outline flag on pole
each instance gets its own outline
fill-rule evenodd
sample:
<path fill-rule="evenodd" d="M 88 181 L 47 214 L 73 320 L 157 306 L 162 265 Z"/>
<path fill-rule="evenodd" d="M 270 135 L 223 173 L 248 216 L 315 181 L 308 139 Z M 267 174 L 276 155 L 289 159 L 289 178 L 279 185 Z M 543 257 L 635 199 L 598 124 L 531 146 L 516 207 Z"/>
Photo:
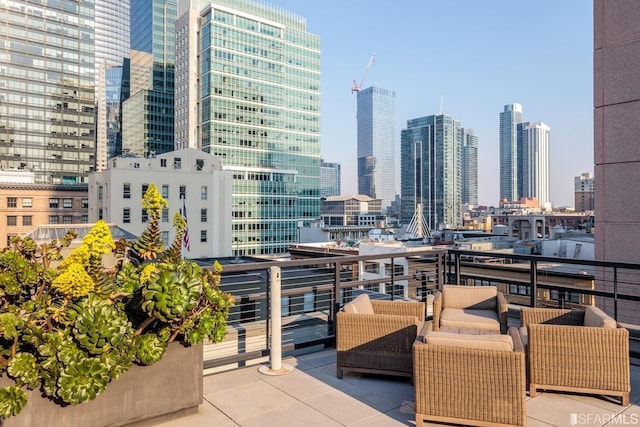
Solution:
<path fill-rule="evenodd" d="M 183 198 L 182 201 L 182 214 L 184 218 L 185 222 L 185 225 L 183 233 L 183 247 L 187 249 L 186 250 L 190 252 L 190 245 L 188 229 L 188 225 L 186 207 L 185 198 Z"/>

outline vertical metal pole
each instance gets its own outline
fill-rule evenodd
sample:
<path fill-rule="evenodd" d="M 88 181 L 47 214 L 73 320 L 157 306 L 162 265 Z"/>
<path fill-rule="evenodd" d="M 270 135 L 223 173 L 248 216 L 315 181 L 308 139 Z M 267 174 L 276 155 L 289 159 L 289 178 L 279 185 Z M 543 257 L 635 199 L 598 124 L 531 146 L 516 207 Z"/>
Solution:
<path fill-rule="evenodd" d="M 454 254 L 455 266 L 455 277 L 456 285 L 461 285 L 460 263 L 460 256 L 459 252 Z"/>
<path fill-rule="evenodd" d="M 269 375 L 281 375 L 291 372 L 293 368 L 282 364 L 282 339 L 281 282 L 281 271 L 280 267 L 274 266 L 269 268 L 270 278 L 270 291 L 271 323 L 270 367 L 262 366 L 258 369 L 261 373 Z"/>
<path fill-rule="evenodd" d="M 392 257 L 390 258 L 391 264 L 391 300 L 394 300 L 395 294 L 395 277 L 394 258 Z"/>
<path fill-rule="evenodd" d="M 618 270 L 617 267 L 614 267 L 614 279 L 613 277 L 614 285 L 614 291 L 613 289 L 614 295 L 614 318 L 617 322 L 618 318 L 618 285 L 617 274 Z"/>
<path fill-rule="evenodd" d="M 536 307 L 537 301 L 537 262 L 535 259 L 531 259 L 530 266 L 530 307 Z"/>

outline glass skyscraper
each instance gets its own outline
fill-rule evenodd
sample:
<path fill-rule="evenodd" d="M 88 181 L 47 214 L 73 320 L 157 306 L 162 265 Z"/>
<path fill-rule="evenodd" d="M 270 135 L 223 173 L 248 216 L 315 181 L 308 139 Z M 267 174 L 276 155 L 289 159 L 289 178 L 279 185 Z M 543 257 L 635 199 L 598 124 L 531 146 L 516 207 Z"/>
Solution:
<path fill-rule="evenodd" d="M 462 181 L 462 204 L 478 205 L 478 137 L 474 134 L 473 129 L 467 128 L 461 128 L 462 150 L 462 165 L 461 169 Z"/>
<path fill-rule="evenodd" d="M 176 57 L 176 143 L 178 147 L 195 147 L 220 157 L 225 169 L 232 170 L 234 175 L 232 216 L 234 249 L 239 255 L 274 254 L 287 252 L 291 244 L 297 242 L 297 227 L 320 217 L 320 100 L 320 38 L 307 32 L 305 19 L 282 8 L 251 0 L 216 0 L 208 2 L 181 0 L 176 28 L 178 50 Z"/>
<path fill-rule="evenodd" d="M 550 189 L 550 157 L 549 159 L 550 128 L 545 124 L 541 122 L 525 122 L 518 125 L 518 144 L 520 148 L 522 168 L 520 172 L 520 187 L 521 197 L 536 197 L 541 208 L 551 208 Z"/>
<path fill-rule="evenodd" d="M 35 2 L 23 0 L 0 1 L 0 26 L 2 33 L 0 37 L 0 169 L 32 170 L 37 183 L 64 184 L 86 183 L 88 173 L 93 170 L 95 163 L 95 70 L 94 21 L 95 5 L 93 0 L 78 2 Z"/>
<path fill-rule="evenodd" d="M 107 158 L 122 154 L 122 102 L 129 97 L 130 19 L 129 0 L 96 0 L 95 7 L 95 46 L 96 80 L 97 133 L 96 170 L 105 170 Z"/>
<path fill-rule="evenodd" d="M 340 163 L 331 163 L 322 161 L 321 166 L 321 183 L 320 196 L 323 197 L 336 196 L 341 194 L 341 167 Z"/>
<path fill-rule="evenodd" d="M 504 106 L 504 111 L 500 113 L 499 148 L 500 199 L 502 200 L 513 201 L 519 200 L 521 196 L 518 192 L 518 157 L 517 134 L 517 125 L 522 122 L 522 105 L 515 103 Z"/>
<path fill-rule="evenodd" d="M 177 0 L 136 0 L 131 3 L 130 27 L 131 31 L 130 83 L 130 97 L 123 103 L 123 153 L 141 156 L 150 156 L 174 150 L 174 111 L 175 23 L 177 15 Z"/>
<path fill-rule="evenodd" d="M 407 121 L 407 128 L 401 131 L 401 223 L 408 224 L 411 220 L 418 204 L 422 205 L 422 215 L 431 230 L 462 226 L 462 133 L 460 122 L 449 115 L 438 114 Z"/>
<path fill-rule="evenodd" d="M 396 167 L 395 102 L 395 92 L 390 90 L 376 87 L 370 87 L 357 93 L 357 150 L 358 172 L 358 192 L 376 199 L 381 199 L 383 209 L 388 208 L 395 199 Z"/>

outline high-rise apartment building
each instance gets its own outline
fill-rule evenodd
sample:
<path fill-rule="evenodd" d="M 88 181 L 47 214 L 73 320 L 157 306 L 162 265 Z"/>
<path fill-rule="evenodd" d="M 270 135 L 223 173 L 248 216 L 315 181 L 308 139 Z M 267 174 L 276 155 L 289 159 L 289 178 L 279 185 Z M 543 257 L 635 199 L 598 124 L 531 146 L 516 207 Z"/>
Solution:
<path fill-rule="evenodd" d="M 461 135 L 462 147 L 461 151 L 462 157 L 461 176 L 462 174 L 462 204 L 474 205 L 478 205 L 478 138 L 474 133 L 473 129 L 467 128 L 460 128 Z"/>
<path fill-rule="evenodd" d="M 422 215 L 431 230 L 455 227 L 462 225 L 462 134 L 460 122 L 449 115 L 439 114 L 430 116 L 408 120 L 406 129 L 401 130 L 401 221 L 409 224 L 419 203 L 422 207 Z"/>
<path fill-rule="evenodd" d="M 593 211 L 595 208 L 594 199 L 595 189 L 594 178 L 591 173 L 584 173 L 579 176 L 574 178 L 574 189 L 575 201 L 574 208 L 576 212 L 582 212 Z"/>
<path fill-rule="evenodd" d="M 129 0 L 95 0 L 95 47 L 96 81 L 95 95 L 96 99 L 96 170 L 105 170 L 107 159 L 122 153 L 122 102 L 129 97 L 130 19 Z"/>
<path fill-rule="evenodd" d="M 86 183 L 88 174 L 95 166 L 95 88 L 94 1 L 72 2 L 36 2 L 21 0 L 0 2 L 0 26 L 2 30 L 0 38 L 0 169 L 19 169 L 33 171 L 35 183 L 59 184 L 73 184 Z"/>
<path fill-rule="evenodd" d="M 123 104 L 123 153 L 146 157 L 174 150 L 174 81 L 175 23 L 177 15 L 177 0 L 136 0 L 131 3 L 130 28 L 131 45 L 130 64 L 130 97 Z"/>
<path fill-rule="evenodd" d="M 331 196 L 337 196 L 341 194 L 341 167 L 340 163 L 331 163 L 322 161 L 321 166 L 321 179 L 320 196 L 323 198 Z"/>
<path fill-rule="evenodd" d="M 518 194 L 518 156 L 517 133 L 517 125 L 522 122 L 522 105 L 515 103 L 504 106 L 504 111 L 500 113 L 499 148 L 500 200 L 516 201 L 522 196 Z"/>
<path fill-rule="evenodd" d="M 306 19 L 282 8 L 251 0 L 226 0 L 200 1 L 180 0 L 176 34 L 176 146 L 198 148 L 221 158 L 223 167 L 234 174 L 232 215 L 234 248 L 242 255 L 285 253 L 297 239 L 298 223 L 306 224 L 320 216 L 320 179 L 321 175 L 320 136 L 320 38 L 306 31 Z"/>
<path fill-rule="evenodd" d="M 518 170 L 519 194 L 519 198 L 528 197 L 536 197 L 541 208 L 547 209 L 551 209 L 550 188 L 550 165 L 549 154 L 550 128 L 545 124 L 541 122 L 525 122 L 518 124 L 518 135 L 519 159 L 518 163 L 522 165 Z"/>
<path fill-rule="evenodd" d="M 395 101 L 395 91 L 376 87 L 370 87 L 357 92 L 357 150 L 358 172 L 358 192 L 376 199 L 382 199 L 383 210 L 388 208 L 395 199 L 396 167 Z"/>

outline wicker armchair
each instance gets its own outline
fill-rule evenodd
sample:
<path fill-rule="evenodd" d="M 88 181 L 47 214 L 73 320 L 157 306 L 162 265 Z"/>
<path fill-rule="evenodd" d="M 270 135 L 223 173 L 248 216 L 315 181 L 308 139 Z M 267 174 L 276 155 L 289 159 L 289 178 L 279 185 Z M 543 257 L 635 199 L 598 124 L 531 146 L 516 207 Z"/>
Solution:
<path fill-rule="evenodd" d="M 346 304 L 344 309 L 336 314 L 336 355 L 337 377 L 342 379 L 344 371 L 353 371 L 412 377 L 413 371 L 412 346 L 425 318 L 425 304 L 420 302 L 388 301 L 370 301 L 364 293 L 357 300 L 366 299 L 366 304 L 370 304 L 369 314 L 360 312 L 349 312 Z"/>
<path fill-rule="evenodd" d="M 507 335 L 478 335 L 456 334 L 465 338 L 463 346 L 437 345 L 424 342 L 421 338 L 417 339 L 413 349 L 414 357 L 414 383 L 415 387 L 416 427 L 422 427 L 425 420 L 430 421 L 479 426 L 524 426 L 526 422 L 526 392 L 525 355 L 517 328 L 510 328 Z M 512 350 L 507 349 L 481 348 L 480 342 L 494 337 L 503 340 L 509 337 L 512 341 Z M 439 332 L 434 333 L 448 335 L 447 339 L 455 340 L 455 334 Z"/>
<path fill-rule="evenodd" d="M 433 331 L 444 330 L 466 333 L 506 333 L 507 327 L 508 306 L 503 294 L 494 286 L 474 286 L 444 285 L 441 291 L 436 292 L 433 304 Z"/>
<path fill-rule="evenodd" d="M 616 396 L 620 397 L 622 405 L 628 405 L 630 392 L 630 363 L 628 330 L 622 327 L 598 308 L 585 306 L 585 310 L 570 310 L 522 307 L 521 312 L 521 334 L 527 348 L 529 390 L 530 396 L 535 396 L 538 389 L 544 389 Z"/>

